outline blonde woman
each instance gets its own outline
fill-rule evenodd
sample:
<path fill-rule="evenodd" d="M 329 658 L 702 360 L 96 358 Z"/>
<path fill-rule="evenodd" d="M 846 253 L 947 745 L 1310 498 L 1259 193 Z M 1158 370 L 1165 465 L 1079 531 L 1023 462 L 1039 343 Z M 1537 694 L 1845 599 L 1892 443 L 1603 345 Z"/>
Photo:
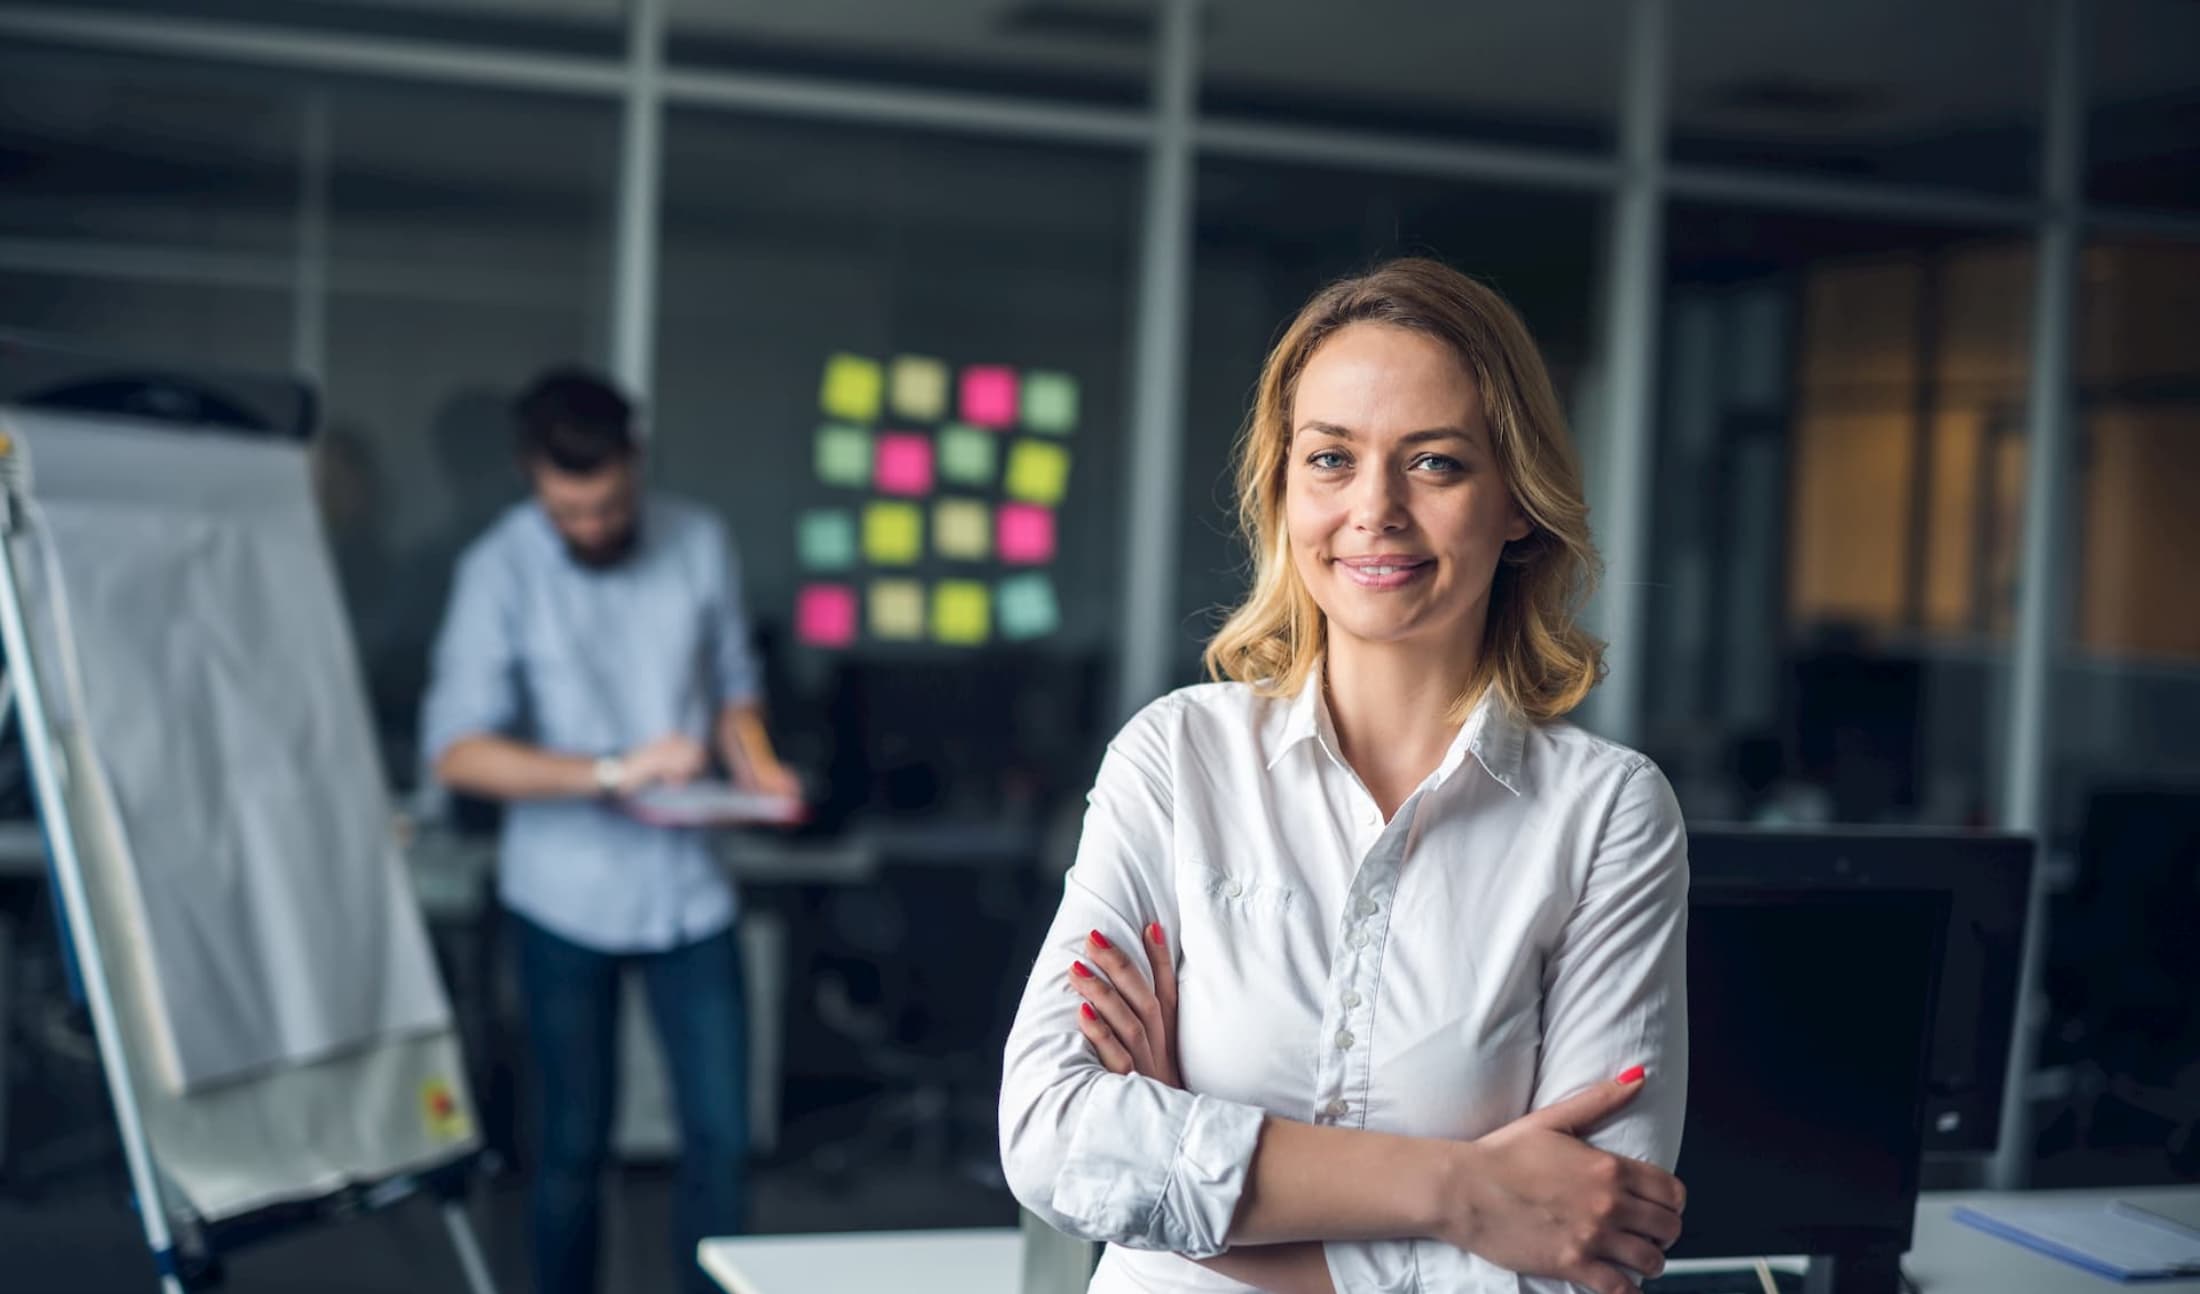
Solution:
<path fill-rule="evenodd" d="M 1005 1169 L 1019 1200 L 1061 1230 L 1109 1243 L 1093 1291 L 1635 1290 L 1679 1233 L 1684 1190 L 1674 1177 L 1686 1091 L 1685 834 L 1669 785 L 1647 758 L 1562 722 L 1601 677 L 1601 645 L 1574 622 L 1596 568 L 1577 469 L 1544 365 L 1519 317 L 1492 290 L 1433 261 L 1403 259 L 1325 288 L 1308 302 L 1269 357 L 1240 449 L 1239 501 L 1256 566 L 1252 590 L 1206 652 L 1218 682 L 1179 690 L 1144 708 L 1112 742 L 1092 792 L 1075 866 L 1007 1044 L 1001 1110 Z"/>

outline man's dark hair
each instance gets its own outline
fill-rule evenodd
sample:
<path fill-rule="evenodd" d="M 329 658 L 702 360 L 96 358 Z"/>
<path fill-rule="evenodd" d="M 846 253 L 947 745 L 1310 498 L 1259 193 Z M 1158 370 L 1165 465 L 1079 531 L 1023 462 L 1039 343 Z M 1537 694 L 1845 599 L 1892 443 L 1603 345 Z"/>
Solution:
<path fill-rule="evenodd" d="M 584 370 L 565 366 L 542 374 L 513 405 L 520 454 L 529 461 L 540 461 L 563 473 L 589 475 L 633 456 L 636 447 L 632 426 L 632 405 L 609 384 Z"/>

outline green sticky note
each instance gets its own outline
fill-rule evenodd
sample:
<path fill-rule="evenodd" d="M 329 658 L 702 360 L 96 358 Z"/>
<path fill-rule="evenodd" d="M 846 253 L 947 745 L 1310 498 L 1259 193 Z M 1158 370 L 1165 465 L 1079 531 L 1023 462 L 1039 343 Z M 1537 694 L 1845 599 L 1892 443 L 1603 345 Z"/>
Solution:
<path fill-rule="evenodd" d="M 995 476 L 998 434 L 959 424 L 948 424 L 937 436 L 937 473 L 942 480 L 962 485 L 985 486 L 991 485 Z"/>
<path fill-rule="evenodd" d="M 916 504 L 896 502 L 873 502 L 865 506 L 861 544 L 866 560 L 874 565 L 901 566 L 913 564 L 922 554 L 922 513 Z"/>
<path fill-rule="evenodd" d="M 858 551 L 857 534 L 853 513 L 844 509 L 817 509 L 804 512 L 798 520 L 797 552 L 802 565 L 813 570 L 844 570 L 855 565 Z"/>
<path fill-rule="evenodd" d="M 818 478 L 828 484 L 865 489 L 871 483 L 873 452 L 871 434 L 864 429 L 828 423 L 817 432 L 815 450 L 815 465 Z"/>
<path fill-rule="evenodd" d="M 949 378 L 947 366 L 939 360 L 916 356 L 898 356 L 893 360 L 889 372 L 889 404 L 895 414 L 901 418 L 935 423 L 945 415 L 947 405 Z"/>
<path fill-rule="evenodd" d="M 1079 388 L 1074 378 L 1058 372 L 1035 370 L 1024 374 L 1021 393 L 1021 411 L 1023 424 L 1032 430 L 1052 435 L 1068 435 L 1076 428 L 1079 412 Z"/>
<path fill-rule="evenodd" d="M 1058 505 L 1064 495 L 1070 463 L 1068 449 L 1056 444 L 1029 439 L 1019 439 L 1011 446 L 1005 477 L 1005 492 L 1014 499 L 1050 507 Z"/>
<path fill-rule="evenodd" d="M 934 547 L 944 557 L 966 560 L 983 560 L 989 555 L 991 546 L 991 515 L 987 504 L 977 500 L 956 498 L 941 500 L 935 504 L 933 518 Z"/>
<path fill-rule="evenodd" d="M 828 357 L 820 392 L 820 406 L 828 416 L 850 422 L 867 423 L 876 421 L 879 415 L 883 380 L 881 366 L 874 360 L 840 352 Z"/>
<path fill-rule="evenodd" d="M 1004 638 L 1018 641 L 1044 637 L 1056 631 L 1060 622 L 1060 612 L 1052 582 L 1046 575 L 1033 573 L 1003 579 L 998 586 L 996 600 L 1000 629 Z"/>
<path fill-rule="evenodd" d="M 873 582 L 869 590 L 869 621 L 872 635 L 879 639 L 908 640 L 921 638 L 924 632 L 925 604 L 923 585 L 915 580 L 891 579 Z"/>
<path fill-rule="evenodd" d="M 986 585 L 974 581 L 944 580 L 935 585 L 932 604 L 933 635 L 939 643 L 954 645 L 975 645 L 985 643 L 990 631 L 990 596 Z"/>

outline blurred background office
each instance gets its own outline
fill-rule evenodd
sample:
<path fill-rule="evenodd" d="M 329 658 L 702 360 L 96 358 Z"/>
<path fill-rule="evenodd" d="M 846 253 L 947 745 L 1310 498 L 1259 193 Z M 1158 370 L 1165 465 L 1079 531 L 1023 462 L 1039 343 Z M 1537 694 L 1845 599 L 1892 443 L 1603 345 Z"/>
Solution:
<path fill-rule="evenodd" d="M 2077 1185 L 2187 1180 L 2200 1173 L 2200 940 L 2200 214 L 2200 8 L 2186 0 L 1883 0 L 1795 6 L 1732 0 L 1366 0 L 77 0 L 0 6 L 0 328 L 150 369 L 206 375 L 295 372 L 320 391 L 319 489 L 392 783 L 415 809 L 419 880 L 462 1012 L 491 1140 L 520 1173 L 511 990 L 479 915 L 485 822 L 413 794 L 425 660 L 459 549 L 521 492 L 504 410 L 528 375 L 561 359 L 600 365 L 639 398 L 654 481 L 719 508 L 738 541 L 782 753 L 819 791 L 818 820 L 793 835 L 727 839 L 771 988 L 754 1225 L 805 1231 L 1007 1222 L 989 1122 L 1007 1002 L 1052 902 L 1099 749 L 1131 709 L 1196 676 L 1199 644 L 1242 578 L 1224 471 L 1259 363 L 1282 320 L 1323 280 L 1392 253 L 1432 253 L 1489 280 L 1520 306 L 1548 354 L 1581 444 L 1609 571 L 1593 609 L 1613 670 L 1582 721 L 1657 758 L 1693 820 L 2008 827 L 2042 836 L 2045 916 L 2016 1112 L 1995 1162 L 1942 1164 L 1948 1178 Z M 66 1008 L 43 899 L 23 880 L 0 892 L 19 929 L 5 995 L 0 1237 L 30 1264 L 133 1237 L 80 1021 Z M 636 1041 L 613 1250 L 639 1286 L 658 1280 L 665 1100 Z M 343 1264 L 348 1289 L 445 1280 L 441 1256 L 382 1246 Z M 239 1289 L 328 1265 L 304 1239 L 237 1265 Z M 518 1194 L 499 1185 L 485 1201 L 492 1255 L 518 1261 Z M 119 1251 L 96 1279 L 135 1289 L 142 1260 Z M 0 785 L 9 813 L 28 813 L 18 770 Z"/>

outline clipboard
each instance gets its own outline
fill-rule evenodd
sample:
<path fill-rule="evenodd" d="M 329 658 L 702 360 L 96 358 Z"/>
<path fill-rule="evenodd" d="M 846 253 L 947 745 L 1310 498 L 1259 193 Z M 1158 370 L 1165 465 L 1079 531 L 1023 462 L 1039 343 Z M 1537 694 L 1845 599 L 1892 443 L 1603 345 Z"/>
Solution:
<path fill-rule="evenodd" d="M 797 797 L 768 795 L 740 789 L 725 781 L 697 781 L 678 786 L 653 786 L 637 792 L 619 801 L 623 810 L 636 819 L 659 827 L 700 828 L 751 825 L 794 825 L 808 819 L 808 807 Z"/>
<path fill-rule="evenodd" d="M 2200 1231 L 2120 1200 L 2101 1204 L 2076 1204 L 2001 1202 L 1955 1208 L 1953 1218 L 1967 1225 L 2116 1281 L 2137 1281 L 2200 1275 Z"/>

